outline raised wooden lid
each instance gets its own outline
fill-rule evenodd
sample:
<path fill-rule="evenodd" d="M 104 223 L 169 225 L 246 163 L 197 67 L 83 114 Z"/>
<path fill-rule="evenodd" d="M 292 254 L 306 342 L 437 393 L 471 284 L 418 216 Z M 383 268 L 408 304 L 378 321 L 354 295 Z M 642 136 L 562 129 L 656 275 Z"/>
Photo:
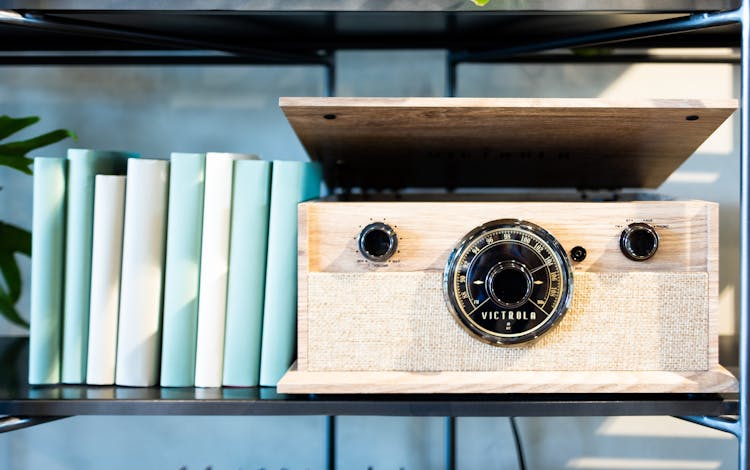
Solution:
<path fill-rule="evenodd" d="M 280 98 L 280 105 L 312 160 L 322 162 L 325 181 L 332 188 L 359 188 L 381 190 L 411 188 L 491 188 L 556 187 L 588 189 L 656 188 L 692 154 L 737 108 L 736 100 L 640 100 L 618 101 L 596 99 L 419 98 Z"/>

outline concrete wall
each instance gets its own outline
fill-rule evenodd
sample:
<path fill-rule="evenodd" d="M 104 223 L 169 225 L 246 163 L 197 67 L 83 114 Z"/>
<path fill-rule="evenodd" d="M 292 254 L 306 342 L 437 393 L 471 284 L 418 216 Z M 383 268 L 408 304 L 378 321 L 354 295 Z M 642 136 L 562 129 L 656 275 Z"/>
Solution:
<path fill-rule="evenodd" d="M 146 156 L 166 157 L 171 151 L 229 151 L 258 153 L 267 159 L 303 159 L 305 154 L 276 105 L 278 96 L 321 96 L 324 91 L 324 71 L 314 67 L 10 67 L 0 68 L 0 113 L 16 116 L 40 115 L 43 122 L 31 133 L 63 127 L 76 131 L 80 140 L 42 149 L 38 155 L 62 155 L 67 146 L 137 150 Z M 98 417 L 72 418 L 0 436 L 0 469 L 158 468 L 322 469 L 326 455 L 323 417 Z M 737 448 L 734 438 L 668 417 L 615 417 L 611 418 L 520 418 L 518 422 L 528 468 L 621 469 L 702 469 L 735 468 Z M 739 69 L 726 65 L 669 65 L 505 66 L 461 65 L 458 90 L 459 96 L 721 98 L 738 96 Z M 736 116 L 721 128 L 660 190 L 669 194 L 721 202 L 721 331 L 728 335 L 735 330 L 738 260 L 738 120 Z M 338 468 L 442 468 L 444 420 L 440 418 L 341 417 L 337 425 Z M 343 96 L 441 96 L 444 89 L 444 54 L 439 51 L 420 52 L 347 52 L 338 55 L 338 95 Z M 507 418 L 462 418 L 457 420 L 457 461 L 460 468 L 518 468 Z M 0 174 L 0 220 L 31 227 L 31 178 L 2 168 Z M 0 335 L 27 334 L 0 319 Z M 28 260 L 22 260 L 28 292 Z M 21 301 L 22 312 L 28 312 L 28 295 Z"/>

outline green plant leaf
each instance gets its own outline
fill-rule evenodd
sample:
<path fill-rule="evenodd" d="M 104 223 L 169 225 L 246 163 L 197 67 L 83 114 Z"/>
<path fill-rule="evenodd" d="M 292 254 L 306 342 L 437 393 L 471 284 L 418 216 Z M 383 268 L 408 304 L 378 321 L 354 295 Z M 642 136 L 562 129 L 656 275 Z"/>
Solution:
<path fill-rule="evenodd" d="M 10 322 L 27 329 L 29 328 L 29 324 L 20 314 L 15 307 L 15 302 L 12 302 L 7 294 L 4 290 L 0 289 L 0 313 Z"/>
<path fill-rule="evenodd" d="M 21 141 L 7 143 L 0 145 L 0 155 L 13 155 L 22 156 L 32 150 L 58 142 L 69 137 L 75 139 L 77 138 L 75 134 L 68 130 L 58 129 L 33 138 Z"/>
<path fill-rule="evenodd" d="M 490 0 L 470 0 L 476 5 L 482 7 L 488 4 Z"/>
<path fill-rule="evenodd" d="M 14 255 L 0 252 L 0 273 L 2 273 L 7 289 L 3 289 L 6 296 L 15 304 L 20 298 L 22 286 L 22 280 L 20 270 L 18 264 L 15 259 Z"/>
<path fill-rule="evenodd" d="M 0 252 L 5 250 L 31 256 L 31 233 L 24 229 L 10 224 L 4 223 L 0 221 L 0 245 L 4 248 L 0 248 Z"/>
<path fill-rule="evenodd" d="M 31 166 L 33 162 L 33 159 L 28 157 L 23 156 L 9 155 L 0 155 L 0 165 L 6 166 L 15 169 L 29 175 L 33 174 L 32 173 Z"/>
<path fill-rule="evenodd" d="M 0 274 L 2 274 L 5 284 L 4 294 L 8 300 L 15 304 L 21 296 L 22 286 L 22 279 L 19 267 L 15 257 L 15 253 L 24 254 L 28 256 L 31 254 L 31 233 L 18 227 L 0 222 Z"/>
<path fill-rule="evenodd" d="M 28 354 L 27 350 L 28 342 L 27 338 L 21 337 L 11 337 L 0 343 L 0 364 L 3 364 L 3 376 L 2 380 L 4 389 L 12 389 L 20 385 L 22 375 L 20 370 L 23 366 L 22 357 L 27 358 Z"/>
<path fill-rule="evenodd" d="M 0 222 L 0 272 L 2 276 L 0 284 L 0 314 L 13 323 L 28 329 L 29 325 L 16 309 L 15 305 L 21 296 L 22 288 L 22 278 L 16 258 L 16 254 L 31 256 L 31 233 L 21 228 Z M 33 159 L 26 156 L 29 151 L 55 143 L 68 138 L 78 139 L 76 135 L 69 130 L 59 129 L 25 140 L 0 144 L 0 165 L 9 167 L 29 175 L 32 174 L 32 168 Z M 38 117 L 13 118 L 3 114 L 0 118 L 0 140 L 38 122 Z"/>
<path fill-rule="evenodd" d="M 13 118 L 3 114 L 0 118 L 0 139 L 3 139 L 25 128 L 38 122 L 40 118 L 35 116 L 20 118 Z"/>

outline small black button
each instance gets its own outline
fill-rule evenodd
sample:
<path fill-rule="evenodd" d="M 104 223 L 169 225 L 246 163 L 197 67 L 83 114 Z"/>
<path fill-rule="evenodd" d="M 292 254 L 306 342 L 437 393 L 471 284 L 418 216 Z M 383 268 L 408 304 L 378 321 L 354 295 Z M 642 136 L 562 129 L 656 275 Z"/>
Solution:
<path fill-rule="evenodd" d="M 586 257 L 587 253 L 585 249 L 583 247 L 579 246 L 575 246 L 575 247 L 571 249 L 570 253 L 571 257 L 572 260 L 576 262 L 580 262 L 584 260 Z"/>
<path fill-rule="evenodd" d="M 621 233 L 620 240 L 620 248 L 624 255 L 630 259 L 636 261 L 643 261 L 652 257 L 658 249 L 659 239 L 657 232 L 653 227 L 645 223 L 632 223 Z"/>

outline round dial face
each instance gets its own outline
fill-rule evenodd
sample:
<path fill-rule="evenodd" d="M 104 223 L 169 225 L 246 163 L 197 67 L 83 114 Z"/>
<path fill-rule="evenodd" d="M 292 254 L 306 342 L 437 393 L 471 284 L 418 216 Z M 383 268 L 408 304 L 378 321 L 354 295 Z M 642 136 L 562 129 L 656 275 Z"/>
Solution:
<path fill-rule="evenodd" d="M 481 340 L 496 345 L 515 344 L 533 340 L 548 330 L 563 316 L 569 305 L 572 294 L 572 272 L 567 255 L 555 238 L 542 228 L 529 222 L 512 219 L 504 219 L 487 223 L 473 230 L 463 238 L 449 258 L 444 275 L 444 291 L 451 311 L 462 326 Z"/>

